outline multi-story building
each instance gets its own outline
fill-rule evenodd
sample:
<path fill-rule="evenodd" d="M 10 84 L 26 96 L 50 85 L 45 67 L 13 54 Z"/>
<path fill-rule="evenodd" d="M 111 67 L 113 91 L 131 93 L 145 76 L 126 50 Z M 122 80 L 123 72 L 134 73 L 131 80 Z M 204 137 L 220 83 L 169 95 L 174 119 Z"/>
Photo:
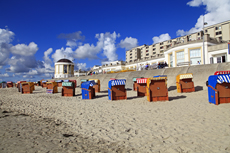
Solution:
<path fill-rule="evenodd" d="M 170 67 L 174 67 L 186 65 L 207 64 L 227 62 L 230 62 L 230 20 L 228 21 L 222 22 L 214 25 L 208 26 L 204 28 L 204 33 L 201 31 L 184 36 L 179 37 L 165 41 L 150 45 L 144 45 L 133 48 L 130 50 L 126 51 L 126 62 L 118 61 L 112 62 L 109 64 L 104 65 L 100 67 L 95 67 L 94 69 L 101 72 L 115 71 L 131 69 L 136 69 L 142 67 L 146 65 L 155 65 L 161 62 L 167 62 Z"/>
<path fill-rule="evenodd" d="M 151 45 L 144 45 L 136 47 L 126 52 L 126 61 L 127 65 L 132 65 L 133 62 L 149 61 L 149 63 L 157 63 L 162 61 L 163 57 L 165 59 L 163 61 L 168 62 L 170 67 L 178 66 L 179 63 L 190 62 L 192 65 L 200 63 L 201 64 L 208 64 L 213 63 L 230 61 L 227 45 L 230 39 L 230 21 L 226 21 L 214 25 L 208 26 L 204 28 L 204 35 L 202 30 L 201 31 L 169 40 Z M 220 46 L 222 50 L 217 51 L 218 49 L 216 45 Z M 224 43 L 226 45 L 218 45 Z M 204 37 L 204 44 L 203 41 L 203 35 Z M 141 56 L 135 56 L 139 54 Z"/>

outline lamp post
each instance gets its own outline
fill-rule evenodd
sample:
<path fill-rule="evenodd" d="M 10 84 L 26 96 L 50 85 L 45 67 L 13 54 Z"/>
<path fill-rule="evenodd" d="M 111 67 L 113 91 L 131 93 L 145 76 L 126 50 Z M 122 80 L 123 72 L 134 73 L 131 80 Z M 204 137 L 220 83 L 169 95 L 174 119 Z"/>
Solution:
<path fill-rule="evenodd" d="M 204 25 L 207 25 L 207 22 L 204 22 L 205 18 L 205 15 L 203 15 L 203 64 L 205 64 L 205 51 L 204 38 L 205 31 L 204 30 Z"/>

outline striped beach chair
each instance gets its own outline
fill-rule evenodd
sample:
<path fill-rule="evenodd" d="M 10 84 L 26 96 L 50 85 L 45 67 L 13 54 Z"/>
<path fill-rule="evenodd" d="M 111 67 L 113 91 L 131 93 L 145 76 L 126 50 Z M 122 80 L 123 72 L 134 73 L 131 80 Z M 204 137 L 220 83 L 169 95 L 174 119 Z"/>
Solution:
<path fill-rule="evenodd" d="M 215 104 L 216 105 L 224 103 L 230 103 L 230 74 L 222 74 L 218 75 L 213 75 L 209 76 L 207 85 L 208 87 L 208 91 L 209 103 Z"/>
<path fill-rule="evenodd" d="M 111 100 L 118 100 L 127 99 L 127 95 L 125 87 L 126 80 L 124 79 L 118 79 L 116 80 L 110 80 L 108 83 L 108 99 Z"/>

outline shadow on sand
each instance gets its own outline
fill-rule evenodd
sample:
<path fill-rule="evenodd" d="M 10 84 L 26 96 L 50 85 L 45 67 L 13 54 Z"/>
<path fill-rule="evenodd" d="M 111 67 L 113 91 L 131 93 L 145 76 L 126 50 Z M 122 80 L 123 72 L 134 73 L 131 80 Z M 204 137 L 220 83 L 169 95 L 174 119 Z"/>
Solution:
<path fill-rule="evenodd" d="M 169 101 L 175 100 L 178 99 L 186 98 L 188 96 L 181 95 L 183 96 L 170 97 L 169 96 Z"/>

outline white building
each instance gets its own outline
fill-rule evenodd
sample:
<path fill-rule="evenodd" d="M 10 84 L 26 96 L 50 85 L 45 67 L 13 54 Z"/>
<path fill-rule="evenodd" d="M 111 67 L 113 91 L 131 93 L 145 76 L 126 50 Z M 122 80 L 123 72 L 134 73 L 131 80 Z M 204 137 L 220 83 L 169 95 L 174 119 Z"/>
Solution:
<path fill-rule="evenodd" d="M 71 61 L 67 59 L 61 59 L 55 63 L 55 73 L 54 78 L 64 78 L 73 77 L 74 75 L 74 63 Z"/>

